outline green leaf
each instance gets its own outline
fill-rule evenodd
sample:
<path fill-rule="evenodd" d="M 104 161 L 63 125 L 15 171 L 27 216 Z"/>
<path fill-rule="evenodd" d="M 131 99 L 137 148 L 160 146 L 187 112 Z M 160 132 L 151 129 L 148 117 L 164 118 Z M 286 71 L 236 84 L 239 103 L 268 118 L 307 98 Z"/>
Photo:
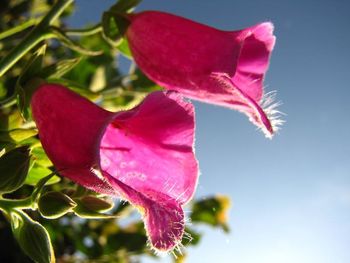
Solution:
<path fill-rule="evenodd" d="M 31 118 L 30 109 L 30 102 L 31 98 L 35 91 L 40 85 L 43 81 L 41 78 L 41 72 L 42 68 L 43 60 L 46 50 L 46 45 L 43 45 L 37 50 L 29 61 L 26 65 L 19 77 L 16 84 L 17 104 L 22 116 L 25 120 L 29 120 Z"/>
<path fill-rule="evenodd" d="M 112 200 L 107 200 L 96 197 L 97 196 L 87 195 L 89 196 L 84 196 L 80 199 L 82 204 L 88 209 L 92 211 L 100 212 L 104 212 L 109 210 L 113 208 L 114 204 L 113 204 Z"/>
<path fill-rule="evenodd" d="M 45 186 L 49 181 L 49 180 L 55 176 L 55 173 L 53 172 L 50 174 L 49 174 L 43 178 L 39 180 L 37 184 L 35 185 L 34 190 L 32 193 L 31 197 L 32 201 L 36 203 L 41 196 L 43 190 Z"/>
<path fill-rule="evenodd" d="M 72 210 L 76 205 L 76 203 L 68 196 L 60 192 L 55 192 L 54 191 L 46 193 L 39 198 L 38 204 L 38 208 L 41 215 L 46 218 L 51 219 L 55 219 L 60 217 L 67 213 L 72 211 Z"/>
<path fill-rule="evenodd" d="M 30 104 L 31 98 L 34 93 L 40 85 L 44 83 L 43 79 L 38 78 L 34 78 L 26 82 L 24 86 L 19 85 L 16 87 L 17 101 L 17 105 L 21 113 L 21 115 L 24 119 L 28 121 L 32 119 L 31 115 Z"/>
<path fill-rule="evenodd" d="M 81 59 L 80 56 L 79 58 L 69 59 L 62 60 L 52 65 L 48 66 L 43 69 L 43 74 L 48 78 L 59 78 L 66 74 L 67 73 L 77 65 L 80 63 Z"/>
<path fill-rule="evenodd" d="M 23 120 L 21 115 L 19 111 L 17 110 L 13 110 L 9 115 L 7 114 L 0 114 L 0 129 L 3 130 L 11 130 L 20 128 L 23 124 Z"/>
<path fill-rule="evenodd" d="M 110 10 L 115 12 L 124 13 L 131 11 L 132 11 L 133 7 L 134 8 L 139 4 L 140 4 L 142 0 L 120 0 L 110 8 Z"/>
<path fill-rule="evenodd" d="M 40 224 L 32 219 L 24 213 L 19 211 L 11 212 L 11 225 L 13 233 L 22 250 L 34 261 L 40 263 L 55 263 L 55 258 L 54 253 L 49 235 L 45 228 Z"/>
<path fill-rule="evenodd" d="M 41 77 L 40 73 L 42 69 L 43 59 L 46 52 L 47 45 L 45 44 L 44 44 L 34 52 L 33 56 L 31 58 L 25 66 L 20 75 L 17 81 L 16 86 L 18 85 L 23 86 L 28 81 L 33 78 Z"/>
<path fill-rule="evenodd" d="M 195 203 L 192 208 L 192 212 L 191 217 L 192 222 L 196 222 L 205 223 L 214 226 L 220 226 L 225 232 L 229 232 L 229 228 L 227 222 L 227 216 L 228 210 L 230 206 L 230 199 L 225 196 L 216 196 L 211 198 L 207 198 Z"/>
<path fill-rule="evenodd" d="M 111 11 L 108 11 L 103 13 L 102 19 L 102 23 L 103 35 L 108 42 L 113 46 L 117 46 L 121 43 L 122 39 L 125 34 L 130 23 L 130 22 L 126 16 L 120 13 L 115 12 Z"/>
<path fill-rule="evenodd" d="M 5 97 L 7 93 L 7 90 L 3 82 L 0 82 L 0 98 L 2 101 Z"/>
<path fill-rule="evenodd" d="M 34 158 L 36 161 L 36 163 L 44 167 L 49 167 L 53 165 L 52 163 L 46 154 L 43 148 L 41 147 L 36 147 L 32 149 L 32 153 Z"/>
<path fill-rule="evenodd" d="M 187 227 L 185 229 L 185 233 L 182 239 L 182 241 L 181 243 L 185 246 L 191 245 L 193 246 L 197 245 L 200 241 L 201 237 L 201 234 L 198 233 L 194 231 L 194 230 Z"/>
<path fill-rule="evenodd" d="M 115 216 L 113 215 L 103 214 L 96 211 L 94 211 L 90 209 L 79 199 L 77 199 L 73 200 L 77 203 L 77 205 L 73 210 L 76 215 L 82 218 L 97 219 L 104 219 L 115 218 Z"/>
<path fill-rule="evenodd" d="M 16 148 L 4 154 L 0 159 L 0 193 L 5 193 L 14 191 L 23 185 L 25 181 L 29 168 L 30 158 L 29 153 L 29 149 L 26 145 L 22 147 Z"/>
<path fill-rule="evenodd" d="M 34 186 L 43 178 L 49 175 L 49 174 L 53 172 L 49 169 L 40 165 L 39 165 L 35 162 L 31 169 L 30 170 L 27 177 L 25 181 L 25 184 Z M 45 184 L 49 185 L 57 183 L 61 180 L 59 176 L 54 176 L 49 179 L 49 181 Z"/>
<path fill-rule="evenodd" d="M 37 135 L 37 130 L 35 129 L 13 129 L 15 130 L 4 131 L 0 131 L 0 141 L 3 142 L 14 142 L 18 143 L 29 138 L 34 136 Z"/>
<path fill-rule="evenodd" d="M 63 45 L 70 49 L 79 53 L 83 55 L 90 56 L 98 56 L 102 54 L 103 53 L 101 50 L 95 51 L 87 49 L 80 45 L 80 44 L 73 41 L 62 31 L 58 28 L 56 28 L 52 27 L 51 30 L 52 32 L 55 36 L 61 43 Z"/>
<path fill-rule="evenodd" d="M 127 42 L 126 38 L 123 38 L 119 45 L 117 46 L 119 47 L 117 47 L 121 54 L 130 59 L 132 58 L 132 54 L 129 48 L 128 42 Z"/>

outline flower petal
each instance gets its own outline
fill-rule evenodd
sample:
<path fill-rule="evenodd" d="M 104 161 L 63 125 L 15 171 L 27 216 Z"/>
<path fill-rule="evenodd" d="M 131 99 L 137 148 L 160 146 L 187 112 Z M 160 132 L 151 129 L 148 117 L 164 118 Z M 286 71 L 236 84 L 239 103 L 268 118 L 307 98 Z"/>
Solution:
<path fill-rule="evenodd" d="M 181 240 L 184 230 L 184 213 L 182 207 L 192 197 L 197 183 L 198 173 L 198 165 L 193 151 L 194 135 L 194 110 L 192 104 L 183 100 L 177 92 L 156 92 L 149 94 L 140 105 L 128 111 L 116 113 L 110 113 L 98 107 L 91 102 L 60 85 L 45 84 L 36 91 L 31 101 L 33 116 L 38 126 L 40 139 L 47 154 L 61 174 L 88 188 L 101 193 L 121 196 L 139 209 L 143 215 L 147 232 L 153 247 L 160 251 L 167 251 L 174 248 Z"/>
<path fill-rule="evenodd" d="M 238 36 L 241 40 L 242 45 L 240 54 L 238 60 L 236 71 L 232 79 L 235 86 L 238 87 L 258 103 L 261 99 L 263 94 L 263 83 L 264 75 L 268 68 L 270 55 L 272 51 L 275 41 L 275 37 L 273 34 L 273 25 L 267 22 L 266 23 L 262 23 L 250 28 L 240 31 Z M 237 31 L 232 33 L 236 35 Z"/>
<path fill-rule="evenodd" d="M 159 251 L 167 251 L 174 248 L 181 240 L 184 230 L 184 214 L 181 206 L 192 197 L 197 183 L 198 173 L 198 165 L 193 151 L 194 135 L 194 110 L 192 104 L 184 101 L 180 95 L 175 92 L 154 92 L 146 97 L 142 103 L 134 109 L 116 114 L 113 120 L 105 130 L 100 146 L 100 165 L 104 175 L 110 182 L 120 195 L 138 208 L 144 216 L 145 227 L 151 243 L 154 248 Z"/>
<path fill-rule="evenodd" d="M 58 172 L 76 182 L 95 191 L 110 194 L 115 192 L 104 179 L 97 176 L 91 169 L 98 164 L 98 143 L 102 133 L 113 114 L 98 107 L 86 99 L 60 85 L 52 84 L 43 84 L 34 94 L 31 101 L 32 114 L 39 131 L 39 136 L 44 149 L 48 156 L 54 164 Z"/>
<path fill-rule="evenodd" d="M 141 193 L 111 176 L 104 171 L 103 176 L 108 179 L 113 186 L 123 198 L 127 200 L 141 212 L 145 225 L 146 231 L 149 237 L 150 242 L 153 248 L 159 251 L 163 252 L 171 250 L 181 242 L 184 231 L 184 213 L 182 207 L 177 201 L 166 195 L 156 192 L 149 191 L 145 193 Z"/>
<path fill-rule="evenodd" d="M 139 106 L 129 111 L 116 114 L 114 120 L 108 126 L 101 141 L 100 150 L 100 161 L 102 170 L 108 172 L 111 176 L 141 192 L 151 191 L 166 195 L 176 200 L 181 204 L 186 203 L 192 196 L 195 190 L 198 176 L 198 165 L 193 151 L 194 135 L 194 110 L 192 104 L 183 101 L 180 95 L 174 92 L 155 92 L 147 96 Z"/>
<path fill-rule="evenodd" d="M 136 63 L 147 76 L 161 86 L 169 90 L 174 90 L 190 98 L 239 110 L 247 114 L 254 123 L 264 130 L 266 135 L 270 137 L 276 132 L 277 128 L 282 122 L 278 118 L 279 113 L 275 108 L 279 104 L 272 104 L 271 97 L 265 98 L 263 92 L 263 80 L 268 67 L 270 55 L 274 46 L 275 40 L 273 33 L 273 24 L 266 22 L 240 31 L 223 31 L 171 14 L 155 11 L 147 11 L 130 15 L 130 25 L 127 30 L 126 35 L 132 53 Z M 225 76 L 223 81 L 218 81 L 215 75 Z M 227 81 L 228 76 L 231 80 Z"/>
<path fill-rule="evenodd" d="M 217 100 L 218 104 L 232 108 L 237 110 L 245 114 L 249 117 L 249 120 L 259 127 L 264 133 L 266 137 L 271 138 L 275 130 L 275 126 L 273 122 L 275 112 L 264 109 L 258 103 L 242 90 L 239 87 L 235 86 L 231 78 L 224 74 L 216 73 L 218 74 L 212 74 L 210 79 L 208 80 L 207 85 L 211 85 L 212 87 L 217 86 L 227 91 L 228 95 L 224 95 L 218 96 Z"/>
<path fill-rule="evenodd" d="M 241 41 L 229 32 L 221 31 L 211 27 L 172 14 L 155 11 L 145 11 L 137 14 L 131 15 L 131 23 L 126 33 L 129 45 L 136 63 L 145 74 L 158 84 L 170 90 L 176 90 L 182 93 L 186 91 L 194 94 L 201 91 L 201 81 L 212 72 L 221 72 L 233 75 L 236 69 L 237 60 L 240 53 Z"/>

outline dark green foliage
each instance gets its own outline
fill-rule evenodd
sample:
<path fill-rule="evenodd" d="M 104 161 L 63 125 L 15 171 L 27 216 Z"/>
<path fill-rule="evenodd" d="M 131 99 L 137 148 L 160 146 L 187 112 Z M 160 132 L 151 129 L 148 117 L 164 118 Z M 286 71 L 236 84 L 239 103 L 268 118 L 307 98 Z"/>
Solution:
<path fill-rule="evenodd" d="M 0 159 L 0 193 L 6 193 L 11 192 L 16 190 L 23 185 L 27 175 L 29 167 L 30 156 L 29 155 L 29 147 L 23 146 L 10 151 L 10 152 L 4 154 Z"/>
<path fill-rule="evenodd" d="M 141 3 L 142 0 L 119 0 L 117 3 L 110 8 L 111 11 L 121 13 L 126 13 L 130 11 L 134 8 Z"/>
<path fill-rule="evenodd" d="M 39 198 L 38 204 L 38 208 L 41 215 L 46 218 L 50 219 L 54 219 L 58 218 L 71 211 L 76 205 L 76 203 L 68 196 L 62 193 L 54 191 L 51 191 L 46 193 Z"/>
<path fill-rule="evenodd" d="M 229 230 L 227 223 L 227 216 L 228 210 L 230 206 L 230 201 L 228 197 L 224 196 L 214 196 L 216 197 L 206 198 L 200 201 L 196 202 L 193 206 L 192 215 L 191 213 L 192 222 L 196 222 L 200 223 L 200 222 L 208 224 L 212 226 L 221 226 L 224 231 L 228 232 Z"/>
<path fill-rule="evenodd" d="M 46 45 L 44 45 L 38 49 L 30 59 L 24 68 L 19 76 L 16 84 L 17 104 L 22 116 L 25 120 L 29 120 L 31 117 L 31 115 L 29 107 L 31 98 L 37 88 L 43 81 L 41 78 L 42 76 L 43 78 L 41 70 L 46 49 Z"/>

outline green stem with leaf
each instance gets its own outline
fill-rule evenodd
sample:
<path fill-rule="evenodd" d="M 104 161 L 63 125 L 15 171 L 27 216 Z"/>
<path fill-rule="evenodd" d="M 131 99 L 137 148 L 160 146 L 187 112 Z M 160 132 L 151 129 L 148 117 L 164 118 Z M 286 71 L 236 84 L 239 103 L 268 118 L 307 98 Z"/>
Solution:
<path fill-rule="evenodd" d="M 0 196 L 0 210 L 2 210 L 8 213 L 9 212 L 15 209 L 19 210 L 24 209 L 30 209 L 35 210 L 37 202 L 41 195 L 43 189 L 46 184 L 56 173 L 57 172 L 52 172 L 52 173 L 41 179 L 37 184 L 31 196 L 28 197 L 23 199 L 10 199 L 4 198 Z"/>
<path fill-rule="evenodd" d="M 73 2 L 73 0 L 61 0 L 56 2 L 56 3 L 53 7 L 46 15 L 37 26 L 34 27 L 34 28 L 19 45 L 14 48 L 11 52 L 0 61 L 0 77 L 4 75 L 9 69 L 29 51 L 39 43 L 44 40 L 53 36 L 50 31 L 50 27 L 55 20 L 60 16 L 67 6 Z"/>
<path fill-rule="evenodd" d="M 34 203 L 31 197 L 28 197 L 24 199 L 0 199 L 0 209 L 2 209 L 6 211 L 9 211 L 15 208 L 18 209 L 30 209 L 34 208 Z"/>
<path fill-rule="evenodd" d="M 102 28 L 101 24 L 97 24 L 89 28 L 83 29 L 69 29 L 64 31 L 66 35 L 75 36 L 88 36 L 96 34 L 102 32 Z"/>
<path fill-rule="evenodd" d="M 30 27 L 35 25 L 38 21 L 38 19 L 31 19 L 27 21 L 14 27 L 0 33 L 0 40 L 4 39 L 15 34 L 20 32 Z"/>

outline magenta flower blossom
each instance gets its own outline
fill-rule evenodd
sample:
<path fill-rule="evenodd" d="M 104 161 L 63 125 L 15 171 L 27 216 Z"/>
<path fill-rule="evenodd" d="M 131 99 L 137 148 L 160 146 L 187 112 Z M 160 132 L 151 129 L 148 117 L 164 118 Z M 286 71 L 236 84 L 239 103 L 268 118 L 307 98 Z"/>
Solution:
<path fill-rule="evenodd" d="M 263 130 L 267 137 L 271 137 L 282 122 L 278 118 L 279 112 L 275 109 L 278 104 L 273 103 L 274 93 L 263 97 L 263 83 L 264 75 L 268 68 L 269 58 L 275 43 L 275 37 L 273 33 L 273 25 L 267 22 L 239 31 L 221 31 L 175 15 L 156 11 L 147 11 L 129 15 L 130 24 L 126 32 L 128 43 L 136 63 L 147 76 L 164 88 L 177 91 L 190 98 L 239 110 L 249 116 L 250 120 Z"/>
<path fill-rule="evenodd" d="M 188 102 L 183 101 L 181 96 L 175 92 L 155 92 L 148 95 L 140 105 L 128 111 L 114 113 L 106 111 L 84 98 L 60 85 L 52 84 L 43 84 L 35 93 L 31 102 L 32 112 L 39 131 L 40 140 L 47 154 L 60 174 L 90 189 L 100 193 L 119 196 L 134 205 L 142 213 L 149 239 L 153 247 L 160 251 L 167 251 L 173 248 L 180 242 L 184 232 L 184 213 L 182 208 L 191 198 L 196 187 L 198 172 L 198 165 L 193 151 L 194 135 L 194 110 L 192 105 Z"/>

